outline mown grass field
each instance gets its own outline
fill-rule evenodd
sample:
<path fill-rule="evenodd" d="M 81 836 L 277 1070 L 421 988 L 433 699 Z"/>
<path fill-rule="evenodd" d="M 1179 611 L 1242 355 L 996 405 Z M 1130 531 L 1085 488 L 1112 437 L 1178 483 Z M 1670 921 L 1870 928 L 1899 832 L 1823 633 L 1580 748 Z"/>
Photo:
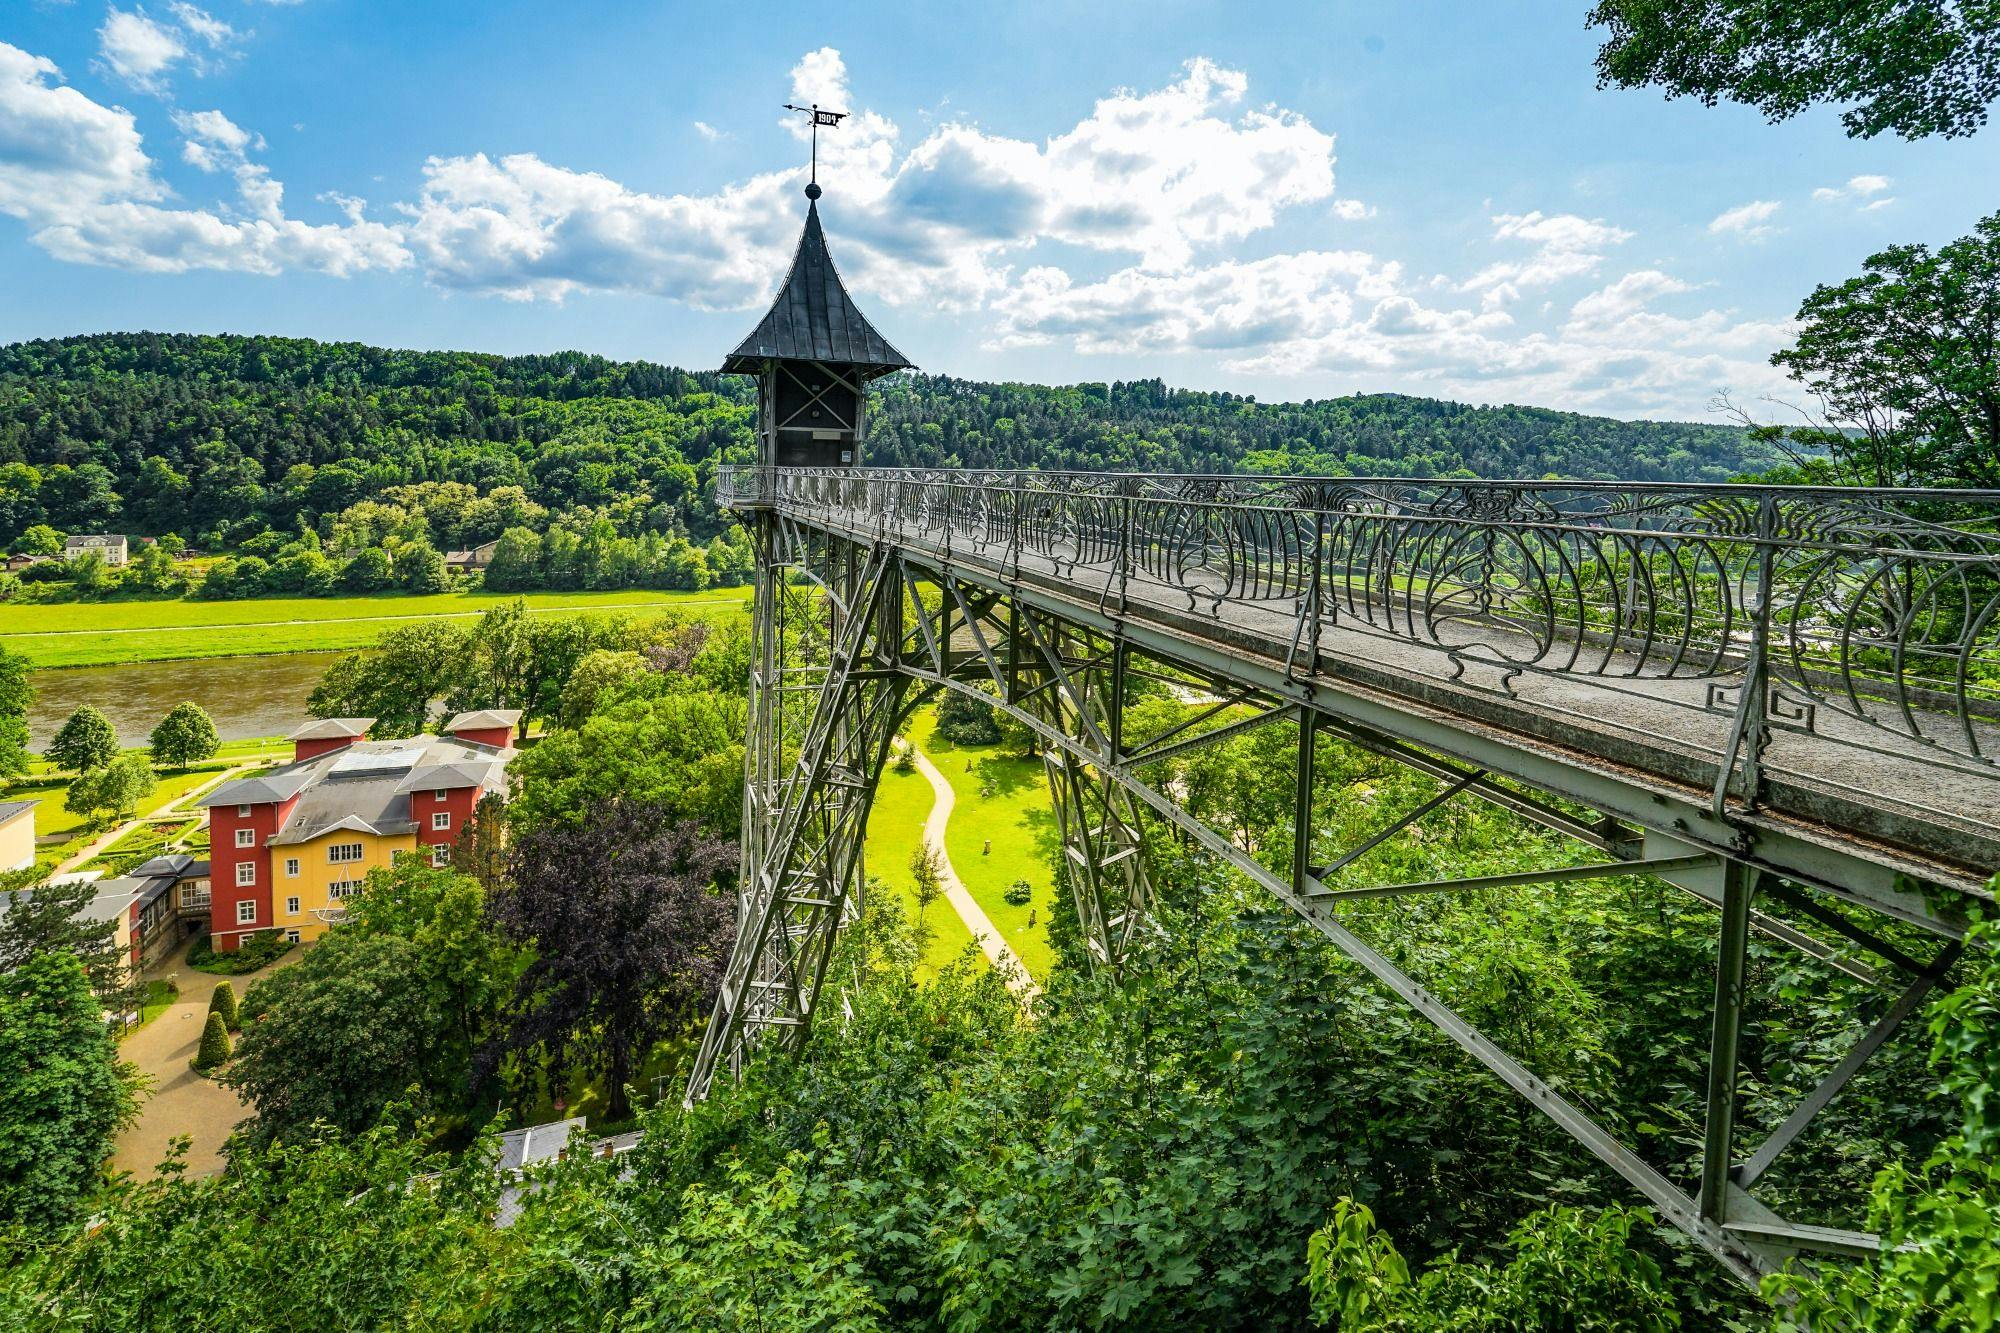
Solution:
<path fill-rule="evenodd" d="M 274 598 L 212 603 L 176 599 L 36 604 L 0 604 L 0 637 L 38 669 L 310 651 L 338 651 L 364 647 L 397 626 L 435 618 L 471 618 L 518 598 L 538 613 L 604 612 L 642 615 L 679 607 L 704 616 L 744 615 L 750 597 L 748 588 L 723 588 L 696 593 L 631 590 L 613 592 L 384 594 L 362 597 Z"/>
<path fill-rule="evenodd" d="M 1049 859 L 1057 850 L 1057 832 L 1041 761 L 990 747 L 960 747 L 935 736 L 933 712 L 926 708 L 912 725 L 909 733 L 953 786 L 956 802 L 946 832 L 946 848 L 960 879 L 1037 981 L 1046 980 L 1055 959 L 1047 935 L 1047 923 L 1057 895 Z M 1015 906 L 1005 900 L 1005 890 L 1017 880 L 1027 880 L 1033 892 L 1029 905 Z"/>
<path fill-rule="evenodd" d="M 864 851 L 867 874 L 899 901 L 912 922 L 916 916 L 915 885 L 909 870 L 910 857 L 920 844 L 923 826 L 933 806 L 933 792 L 927 780 L 918 772 L 898 773 L 892 764 L 883 772 L 870 816 Z M 931 936 L 918 972 L 927 978 L 973 944 L 971 934 L 949 902 L 941 895 L 926 914 Z"/>

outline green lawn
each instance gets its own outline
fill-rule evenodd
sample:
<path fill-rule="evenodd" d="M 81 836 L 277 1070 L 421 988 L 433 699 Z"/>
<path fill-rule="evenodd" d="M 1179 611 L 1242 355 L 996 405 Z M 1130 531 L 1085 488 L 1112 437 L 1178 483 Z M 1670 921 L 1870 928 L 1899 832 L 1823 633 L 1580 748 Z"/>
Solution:
<path fill-rule="evenodd" d="M 1050 860 L 1057 849 L 1057 834 L 1041 760 L 1014 755 L 996 747 L 959 747 L 934 736 L 934 716 L 926 708 L 911 726 L 910 734 L 952 785 L 957 800 L 946 833 L 947 851 L 960 879 L 1037 981 L 1046 979 L 1055 960 L 1045 930 L 1056 895 Z M 1034 893 L 1028 905 L 1017 907 L 1005 901 L 1005 889 L 1019 878 L 1028 881 Z"/>
<path fill-rule="evenodd" d="M 178 987 L 174 982 L 166 979 L 154 979 L 147 982 L 138 1007 L 139 1020 L 118 1033 L 121 1040 L 142 1028 L 155 1019 L 175 1002 L 178 996 Z"/>
<path fill-rule="evenodd" d="M 865 845 L 866 872 L 901 902 L 907 914 L 914 920 L 916 907 L 914 883 L 908 868 L 909 858 L 920 842 L 923 825 L 933 805 L 933 793 L 927 780 L 918 772 L 900 773 L 892 765 L 882 775 L 870 816 Z M 971 934 L 950 904 L 941 897 L 931 907 L 926 919 L 932 934 L 919 970 L 920 975 L 930 976 L 972 944 Z"/>
<path fill-rule="evenodd" d="M 384 594 L 364 597 L 276 598 L 223 602 L 162 600 L 0 605 L 0 634 L 37 669 L 307 651 L 336 651 L 364 647 L 398 625 L 436 618 L 470 618 L 520 597 L 536 612 L 619 611 L 636 615 L 683 607 L 705 615 L 738 615 L 748 606 L 748 588 L 727 588 L 698 593 L 650 591 L 501 594 L 494 593 Z"/>
<path fill-rule="evenodd" d="M 35 814 L 38 862 L 53 863 L 70 857 L 102 829 L 87 825 L 84 817 L 63 808 L 72 775 L 53 771 L 44 759 L 34 760 L 30 777 L 0 788 L 0 799 L 36 799 L 41 803 Z M 271 737 L 226 744 L 216 756 L 190 769 L 158 772 L 156 789 L 140 802 L 137 814 L 149 815 L 214 778 L 218 773 L 247 759 L 272 756 L 289 757 L 290 744 Z M 91 864 L 119 868 L 145 858 L 131 854 L 147 845 L 148 830 L 140 829 L 128 834 Z"/>

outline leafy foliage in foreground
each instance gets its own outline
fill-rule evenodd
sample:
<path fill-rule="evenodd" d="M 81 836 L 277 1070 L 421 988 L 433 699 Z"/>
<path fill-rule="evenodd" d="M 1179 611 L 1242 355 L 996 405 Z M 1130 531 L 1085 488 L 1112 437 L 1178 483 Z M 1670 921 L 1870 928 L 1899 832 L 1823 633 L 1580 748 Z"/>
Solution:
<path fill-rule="evenodd" d="M 1785 1309 L 1780 1326 L 1788 1330 L 1849 1327 L 1910 1333 L 1931 1329 L 1992 1328 L 2000 1318 L 2000 1082 L 2000 959 L 1991 950 L 2000 943 L 2000 927 L 1990 921 L 1977 925 L 1967 941 L 1982 957 L 1977 973 L 1931 1009 L 1932 1064 L 1943 1074 L 1943 1094 L 1959 1102 L 1960 1125 L 1917 1171 L 1891 1164 L 1875 1178 L 1869 1224 L 1883 1237 L 1883 1253 L 1865 1262 L 1788 1272 L 1766 1280 L 1766 1294 L 1794 1302 Z"/>
<path fill-rule="evenodd" d="M 1988 0 L 1598 0 L 1589 21 L 1609 31 L 1597 60 L 1601 85 L 1664 87 L 1670 96 L 1694 96 L 1712 107 L 1720 98 L 1754 106 L 1776 123 L 1820 103 L 1846 105 L 1841 119 L 1851 137 L 1869 138 L 1887 129 L 1911 141 L 1934 134 L 1950 137 L 1972 134 L 1986 122 L 1988 104 L 2000 93 L 2000 40 L 1995 37 L 1996 16 Z"/>
<path fill-rule="evenodd" d="M 0 973 L 0 1230 L 12 1224 L 51 1231 L 76 1218 L 116 1133 L 133 1112 L 134 1096 L 127 1069 L 117 1064 L 114 1040 L 81 962 L 68 952 L 39 953 Z"/>

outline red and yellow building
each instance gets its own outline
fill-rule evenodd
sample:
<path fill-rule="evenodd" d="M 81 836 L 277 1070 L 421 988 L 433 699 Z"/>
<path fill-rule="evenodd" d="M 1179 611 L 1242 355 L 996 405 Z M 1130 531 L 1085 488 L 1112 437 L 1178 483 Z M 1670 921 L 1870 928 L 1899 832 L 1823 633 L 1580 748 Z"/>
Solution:
<path fill-rule="evenodd" d="M 203 798 L 210 813 L 211 932 L 215 949 L 232 950 L 251 932 L 278 928 L 294 940 L 312 940 L 344 913 L 346 899 L 358 891 L 368 872 L 404 855 L 420 855 L 441 866 L 487 794 L 504 795 L 517 711 L 483 710 L 457 715 L 435 734 L 382 742 L 362 739 L 373 718 L 335 718 L 312 723 L 293 734 L 294 760 L 285 766 L 225 784 Z"/>

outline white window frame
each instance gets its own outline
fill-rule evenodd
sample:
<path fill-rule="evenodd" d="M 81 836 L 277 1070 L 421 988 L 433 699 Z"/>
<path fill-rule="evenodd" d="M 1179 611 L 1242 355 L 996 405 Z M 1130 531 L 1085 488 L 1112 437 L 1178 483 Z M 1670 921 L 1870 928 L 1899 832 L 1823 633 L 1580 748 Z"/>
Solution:
<path fill-rule="evenodd" d="M 255 847 L 255 830 L 247 827 L 236 829 L 234 833 L 234 844 L 238 849 Z"/>
<path fill-rule="evenodd" d="M 439 802 L 446 800 L 448 796 L 448 789 L 433 789 L 433 800 Z"/>
<path fill-rule="evenodd" d="M 328 844 L 327 859 L 329 864 L 351 864 L 358 863 L 365 859 L 366 849 L 364 842 Z M 351 849 L 352 855 L 343 854 Z"/>
<path fill-rule="evenodd" d="M 299 914 L 300 908 L 300 898 L 297 896 L 288 896 L 285 901 L 286 905 L 285 909 L 287 915 L 295 916 Z"/>
<path fill-rule="evenodd" d="M 243 861 L 237 863 L 235 870 L 235 882 L 238 887 L 254 887 L 257 883 L 257 867 L 255 861 Z"/>
<path fill-rule="evenodd" d="M 448 831 L 451 827 L 451 813 L 447 811 L 439 811 L 432 814 L 431 827 L 433 831 Z"/>
<path fill-rule="evenodd" d="M 236 808 L 236 813 L 239 818 L 248 818 L 251 812 L 251 806 L 247 803 L 239 803 Z"/>
<path fill-rule="evenodd" d="M 285 875 L 290 878 L 297 878 L 301 872 L 301 864 L 299 858 L 286 858 L 285 865 Z"/>
<path fill-rule="evenodd" d="M 292 929 L 285 932 L 285 937 L 288 942 L 296 944 L 301 942 L 301 932 L 296 929 Z"/>
<path fill-rule="evenodd" d="M 255 924 L 257 917 L 257 905 L 254 899 L 244 899 L 237 902 L 236 915 L 237 925 L 246 925 Z"/>
<path fill-rule="evenodd" d="M 441 868 L 450 865 L 451 847 L 447 844 L 436 844 L 431 847 L 430 863 L 433 868 Z"/>

